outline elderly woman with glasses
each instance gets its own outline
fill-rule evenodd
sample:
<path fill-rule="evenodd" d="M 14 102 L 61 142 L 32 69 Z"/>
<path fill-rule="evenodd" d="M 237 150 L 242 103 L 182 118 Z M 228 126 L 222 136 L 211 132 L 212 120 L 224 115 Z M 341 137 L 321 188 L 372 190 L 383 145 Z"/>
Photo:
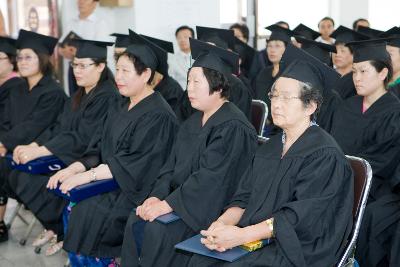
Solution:
<path fill-rule="evenodd" d="M 103 127 L 103 122 L 110 107 L 117 106 L 121 100 L 112 75 L 106 64 L 107 46 L 113 44 L 86 40 L 80 40 L 77 54 L 71 63 L 79 88 L 70 101 L 66 102 L 64 110 L 58 118 L 57 123 L 45 131 L 29 145 L 19 146 L 14 150 L 13 160 L 18 163 L 25 163 L 39 157 L 54 155 L 67 165 L 71 164 L 81 157 L 86 150 L 94 133 Z M 30 209 L 43 225 L 46 230 L 33 242 L 33 246 L 41 246 L 52 240 L 54 245 L 49 247 L 45 254 L 51 255 L 62 248 L 63 227 L 61 217 L 62 212 L 66 204 L 64 200 L 47 191 L 46 186 L 51 175 L 36 175 L 14 171 L 9 176 L 10 190 Z"/>
<path fill-rule="evenodd" d="M 21 29 L 17 42 L 6 38 L 0 39 L 0 54 L 1 58 L 0 67 L 0 76 L 3 83 L 0 90 L 0 95 L 8 94 L 4 102 L 4 109 L 1 113 L 0 122 L 0 156 L 4 157 L 6 153 L 12 153 L 17 145 L 25 145 L 30 143 L 56 120 L 58 114 L 61 110 L 65 99 L 65 95 L 62 89 L 53 77 L 52 67 L 50 62 L 50 58 L 58 39 L 27 31 Z M 3 220 L 7 202 L 8 192 L 2 188 L 6 182 L 10 169 L 4 158 L 0 158 L 0 242 L 8 240 L 8 232 Z M 15 61 L 16 47 L 19 51 L 17 58 L 17 66 L 22 79 L 16 78 L 13 72 L 13 58 Z"/>
<path fill-rule="evenodd" d="M 294 61 L 277 80 L 272 87 L 270 94 L 273 123 L 284 131 L 280 134 L 274 136 L 258 150 L 251 165 L 243 177 L 234 196 L 223 214 L 205 230 L 201 231 L 202 237 L 201 242 L 209 249 L 223 252 L 229 249 L 249 242 L 270 239 L 270 244 L 256 250 L 232 263 L 228 263 L 198 255 L 193 256 L 189 266 L 334 266 L 342 251 L 342 246 L 351 231 L 352 221 L 353 187 L 352 170 L 343 153 L 332 137 L 314 123 L 313 118 L 321 105 L 322 99 L 319 88 L 321 83 L 316 65 L 303 61 Z"/>

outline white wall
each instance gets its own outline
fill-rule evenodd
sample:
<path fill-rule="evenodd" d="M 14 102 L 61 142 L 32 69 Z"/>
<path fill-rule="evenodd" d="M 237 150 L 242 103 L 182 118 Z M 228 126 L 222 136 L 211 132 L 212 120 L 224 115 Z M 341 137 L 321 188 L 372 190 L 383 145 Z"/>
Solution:
<path fill-rule="evenodd" d="M 219 1 L 215 0 L 133 0 L 133 7 L 123 7 L 119 8 L 99 7 L 99 10 L 110 24 L 114 32 L 127 33 L 128 28 L 140 33 L 171 41 L 175 41 L 175 29 L 181 25 L 185 24 L 193 27 L 199 25 L 215 27 L 219 27 L 220 16 Z M 70 0 L 64 0 L 62 3 L 62 19 L 64 26 L 70 17 L 77 14 L 77 10 L 76 1 Z"/>

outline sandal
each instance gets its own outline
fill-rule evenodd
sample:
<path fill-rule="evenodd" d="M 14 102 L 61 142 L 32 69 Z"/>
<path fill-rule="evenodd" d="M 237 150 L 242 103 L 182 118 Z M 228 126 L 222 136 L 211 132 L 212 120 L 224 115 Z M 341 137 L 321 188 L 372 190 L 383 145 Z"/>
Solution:
<path fill-rule="evenodd" d="M 32 246 L 36 247 L 40 247 L 44 245 L 50 241 L 55 236 L 54 232 L 50 230 L 50 231 L 45 230 L 33 241 Z"/>
<path fill-rule="evenodd" d="M 46 249 L 45 255 L 47 256 L 50 256 L 55 254 L 61 250 L 63 246 L 63 241 L 57 242 L 57 238 L 55 235 L 50 242 L 50 246 Z"/>
<path fill-rule="evenodd" d="M 7 241 L 8 239 L 8 230 L 6 225 L 4 221 L 0 221 L 0 243 L 3 242 Z"/>

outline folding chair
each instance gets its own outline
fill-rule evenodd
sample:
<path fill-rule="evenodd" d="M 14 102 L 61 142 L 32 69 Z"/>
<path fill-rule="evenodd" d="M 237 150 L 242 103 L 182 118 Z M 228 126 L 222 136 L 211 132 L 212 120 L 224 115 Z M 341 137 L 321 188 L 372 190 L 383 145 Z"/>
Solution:
<path fill-rule="evenodd" d="M 20 211 L 25 208 L 24 207 L 23 204 L 18 202 L 17 206 L 16 206 L 11 215 L 10 218 L 9 222 L 7 223 L 7 227 L 10 229 L 16 217 L 18 217 L 24 224 L 28 226 L 23 237 L 19 240 L 19 244 L 22 246 L 24 246 L 32 231 L 35 224 L 37 220 L 35 217 L 29 222 L 20 214 Z"/>
<path fill-rule="evenodd" d="M 263 101 L 259 100 L 252 100 L 251 107 L 251 122 L 252 124 L 255 128 L 257 132 L 258 136 L 259 144 L 264 143 L 267 139 L 262 135 L 266 122 L 268 114 L 268 106 Z"/>
<path fill-rule="evenodd" d="M 47 156 L 36 159 L 29 162 L 25 164 L 16 164 L 12 159 L 12 154 L 7 154 L 6 157 L 11 168 L 24 172 L 34 174 L 44 174 L 59 170 L 65 167 L 65 164 L 60 160 L 54 156 Z M 10 229 L 16 217 L 20 218 L 28 227 L 23 238 L 19 242 L 21 246 L 24 246 L 32 231 L 34 226 L 38 220 L 33 216 L 32 220 L 29 222 L 19 213 L 23 208 L 23 204 L 18 203 L 15 209 L 10 217 L 10 221 L 7 223 L 7 227 Z M 35 247 L 35 252 L 40 253 L 42 247 Z"/>
<path fill-rule="evenodd" d="M 342 267 L 346 266 L 354 253 L 357 239 L 364 213 L 370 189 L 372 181 L 372 170 L 370 164 L 364 159 L 352 156 L 346 156 L 353 170 L 354 178 L 354 191 L 353 216 L 353 228 L 351 234 L 347 243 L 343 254 L 337 266 L 338 267 Z"/>

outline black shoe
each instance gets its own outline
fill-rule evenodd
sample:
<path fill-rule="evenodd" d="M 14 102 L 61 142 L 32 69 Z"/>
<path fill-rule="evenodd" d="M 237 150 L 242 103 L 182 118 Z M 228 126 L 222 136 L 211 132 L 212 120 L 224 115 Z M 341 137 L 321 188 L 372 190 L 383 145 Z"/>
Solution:
<path fill-rule="evenodd" d="M 7 241 L 8 239 L 8 230 L 6 224 L 5 225 L 4 221 L 0 221 L 0 243 L 3 242 Z"/>

